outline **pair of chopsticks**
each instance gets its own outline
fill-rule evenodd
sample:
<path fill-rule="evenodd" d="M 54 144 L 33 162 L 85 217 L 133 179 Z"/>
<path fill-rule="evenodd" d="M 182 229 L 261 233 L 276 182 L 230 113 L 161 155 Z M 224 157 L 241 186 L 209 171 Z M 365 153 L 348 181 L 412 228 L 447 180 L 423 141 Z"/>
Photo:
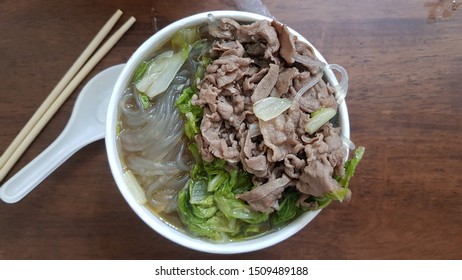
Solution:
<path fill-rule="evenodd" d="M 0 158 L 0 182 L 2 181 L 33 141 L 65 101 L 89 73 L 97 64 L 112 48 L 132 25 L 137 20 L 132 16 L 96 51 L 96 50 L 115 25 L 122 14 L 122 10 L 117 10 L 97 34 L 48 96 L 5 151 Z"/>

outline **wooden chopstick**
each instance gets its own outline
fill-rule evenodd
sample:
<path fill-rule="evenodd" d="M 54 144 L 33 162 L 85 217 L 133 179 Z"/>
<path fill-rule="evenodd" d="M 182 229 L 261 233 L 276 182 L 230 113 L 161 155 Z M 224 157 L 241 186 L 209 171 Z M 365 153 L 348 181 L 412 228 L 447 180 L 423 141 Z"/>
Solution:
<path fill-rule="evenodd" d="M 133 16 L 123 25 L 101 46 L 76 75 L 68 74 L 70 71 L 62 78 L 73 79 L 67 83 L 63 82 L 65 88 L 58 91 L 58 85 L 52 92 L 54 97 L 47 98 L 40 108 L 40 112 L 33 115 L 33 117 L 18 135 L 2 156 L 0 163 L 2 163 L 0 173 L 0 182 L 2 181 L 14 165 L 19 159 L 28 147 L 65 101 L 88 74 L 96 65 L 111 49 L 129 28 L 133 25 L 136 20 Z M 119 9 L 102 29 L 107 34 L 118 19 L 122 13 Z M 59 82 L 60 87 L 64 87 Z M 100 37 L 98 32 L 97 38 Z M 90 44 L 92 46 L 93 40 Z M 78 64 L 83 63 L 79 61 Z M 104 39 L 105 36 L 100 39 Z"/>
<path fill-rule="evenodd" d="M 26 136 L 32 129 L 63 90 L 70 81 L 77 73 L 109 33 L 122 14 L 123 11 L 117 10 L 111 18 L 106 23 L 89 44 L 55 87 L 27 123 L 22 129 L 0 158 L 0 169 L 4 165 Z"/>

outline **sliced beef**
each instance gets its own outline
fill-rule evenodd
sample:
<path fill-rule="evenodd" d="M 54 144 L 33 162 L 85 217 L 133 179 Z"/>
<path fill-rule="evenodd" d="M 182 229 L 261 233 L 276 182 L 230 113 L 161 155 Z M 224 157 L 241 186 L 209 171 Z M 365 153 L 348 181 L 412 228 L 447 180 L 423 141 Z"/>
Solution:
<path fill-rule="evenodd" d="M 344 159 L 346 155 L 346 150 L 342 147 L 342 143 L 338 134 L 339 133 L 338 128 L 333 128 L 331 124 L 327 124 L 322 127 L 320 132 L 316 133 L 315 137 L 308 139 L 309 143 L 305 147 L 304 152 L 305 150 L 307 164 L 304 168 L 297 184 L 297 188 L 300 192 L 316 196 L 322 196 L 339 188 L 340 187 L 337 181 L 333 179 L 333 175 L 341 175 L 344 165 Z"/>
<path fill-rule="evenodd" d="M 244 170 L 258 177 L 263 177 L 263 178 L 267 176 L 269 171 L 269 164 L 264 153 L 265 151 L 261 149 L 257 145 L 257 143 L 252 141 L 251 133 L 250 135 L 250 130 L 246 130 L 242 138 L 240 143 L 241 151 L 241 160 Z"/>
<path fill-rule="evenodd" d="M 263 138 L 264 143 L 268 148 L 267 157 L 269 161 L 273 162 L 282 161 L 289 154 L 296 154 L 303 149 L 303 145 L 300 141 L 297 131 L 300 115 L 296 107 L 290 109 L 288 114 L 282 114 L 268 121 L 259 120 L 259 125 Z"/>
<path fill-rule="evenodd" d="M 298 157 L 294 154 L 288 154 L 284 159 L 284 171 L 290 178 L 297 179 L 299 178 L 301 173 L 303 169 L 306 165 L 306 163 L 305 159 L 302 159 Z"/>
<path fill-rule="evenodd" d="M 278 78 L 279 70 L 279 66 L 275 64 L 269 64 L 269 69 L 267 73 L 261 80 L 255 88 L 253 93 L 251 97 L 251 101 L 254 103 L 264 98 L 268 97 L 275 86 Z"/>
<path fill-rule="evenodd" d="M 193 96 L 191 102 L 193 105 L 202 106 L 208 105 L 211 110 L 211 112 L 216 112 L 217 106 L 217 97 L 220 91 L 214 86 L 210 84 L 208 86 L 203 88 L 201 92 L 201 98 L 200 98 L 196 95 Z"/>
<path fill-rule="evenodd" d="M 201 123 L 201 127 L 203 147 L 208 149 L 208 151 L 216 157 L 220 158 L 224 158 L 230 162 L 234 163 L 239 161 L 239 157 L 238 144 L 236 140 L 230 137 L 226 138 L 222 136 L 226 135 L 230 135 L 227 130 L 222 120 L 217 120 L 213 118 L 214 114 L 210 115 L 205 115 Z"/>
<path fill-rule="evenodd" d="M 318 73 L 321 69 L 320 68 L 321 65 L 325 65 L 314 55 L 314 52 L 312 48 L 306 43 L 301 41 L 296 37 L 294 37 L 295 54 L 294 55 L 295 60 L 305 66 L 308 71 L 312 74 Z"/>
<path fill-rule="evenodd" d="M 265 121 L 258 119 L 253 112 L 253 104 L 269 96 L 293 99 L 298 91 L 321 72 L 320 64 L 310 46 L 291 35 L 287 27 L 277 22 L 257 21 L 251 24 L 242 24 L 230 19 L 221 19 L 211 24 L 209 34 L 217 40 L 211 45 L 210 56 L 214 59 L 206 70 L 205 76 L 198 84 L 198 93 L 192 98 L 192 104 L 201 106 L 205 112 L 200 126 L 201 134 L 196 136 L 199 149 L 205 161 L 211 161 L 215 158 L 221 158 L 253 175 L 252 180 L 256 186 L 251 190 L 237 196 L 247 202 L 253 209 L 264 212 L 270 212 L 279 207 L 278 201 L 285 189 L 289 187 L 300 192 L 299 204 L 309 206 L 305 200 L 311 196 L 322 196 L 340 187 L 332 176 L 343 174 L 346 151 L 339 136 L 340 128 L 335 128 L 330 124 L 326 124 L 313 135 L 308 135 L 304 128 L 310 119 L 310 114 L 322 107 L 329 107 L 336 110 L 338 106 L 332 88 L 322 80 L 301 95 L 298 102 L 293 102 L 290 108 L 275 118 Z"/>
<path fill-rule="evenodd" d="M 256 86 L 268 72 L 269 68 L 264 68 L 260 69 L 257 67 L 252 67 L 248 73 L 248 77 L 245 78 L 243 84 L 243 89 L 248 92 L 252 94 Z"/>
<path fill-rule="evenodd" d="M 305 112 L 311 113 L 323 107 L 328 107 L 337 110 L 338 105 L 334 95 L 333 89 L 330 87 L 321 79 L 318 83 L 304 93 L 299 100 L 300 108 Z M 313 77 L 309 72 L 305 72 L 300 74 L 295 77 L 293 83 L 294 87 L 297 91 L 310 82 Z"/>
<path fill-rule="evenodd" d="M 247 70 L 252 61 L 250 58 L 245 58 L 239 57 L 235 55 L 227 55 L 213 61 L 212 65 L 207 68 L 207 74 L 205 79 L 209 81 L 219 88 L 222 88 L 227 85 L 232 83 L 236 80 L 241 78 Z"/>
<path fill-rule="evenodd" d="M 291 68 L 283 68 L 281 72 L 279 74 L 275 87 L 276 90 L 274 96 L 277 97 L 281 97 L 289 92 L 290 87 L 294 86 L 293 85 L 293 80 L 297 75 L 298 77 L 299 73 L 298 69 L 294 67 L 289 67 Z"/>
<path fill-rule="evenodd" d="M 304 169 L 297 184 L 297 188 L 300 192 L 308 194 L 315 196 L 322 196 L 339 188 L 338 182 L 332 178 L 333 170 L 332 166 L 328 162 L 316 160 L 316 161 L 310 161 Z"/>
<path fill-rule="evenodd" d="M 212 162 L 214 159 L 215 158 L 213 154 L 210 152 L 208 143 L 207 146 L 204 142 L 203 136 L 201 134 L 197 134 L 195 137 L 195 140 L 198 145 L 199 150 L 201 154 L 203 160 L 207 162 Z"/>
<path fill-rule="evenodd" d="M 293 64 L 295 61 L 294 57 L 296 52 L 293 35 L 290 33 L 286 25 L 282 24 L 275 20 L 273 20 L 272 25 L 275 29 L 277 33 L 279 41 L 280 41 L 280 49 L 279 53 L 282 58 L 289 64 Z"/>
<path fill-rule="evenodd" d="M 265 212 L 271 212 L 279 208 L 278 199 L 281 195 L 285 188 L 291 181 L 291 179 L 285 175 L 282 175 L 282 177 L 268 182 L 255 188 L 248 192 L 240 194 L 236 197 L 245 201 L 254 209 L 258 211 Z"/>
<path fill-rule="evenodd" d="M 277 34 L 275 30 L 268 21 L 257 21 L 249 25 L 242 25 L 237 31 L 236 37 L 239 41 L 244 42 L 257 42 L 264 41 L 266 47 L 264 53 L 264 57 L 273 61 L 274 62 L 278 61 L 274 55 L 279 49 L 280 45 Z"/>
<path fill-rule="evenodd" d="M 217 21 L 212 22 L 209 26 L 209 33 L 212 37 L 220 39 L 225 39 L 230 40 L 234 39 L 236 31 L 240 26 L 240 24 L 234 20 L 228 18 L 224 18 Z"/>
<path fill-rule="evenodd" d="M 334 127 L 330 124 L 323 126 L 322 132 L 324 136 L 324 140 L 329 148 L 329 152 L 327 158 L 334 169 L 334 175 L 343 176 L 345 171 L 344 167 L 346 154 L 346 150 L 343 145 L 343 143 L 339 135 L 341 128 L 337 127 Z"/>
<path fill-rule="evenodd" d="M 244 57 L 242 56 L 246 53 L 245 52 L 243 45 L 238 41 L 234 40 L 235 41 L 231 41 L 215 42 L 213 45 L 211 49 L 212 56 L 218 56 L 219 54 L 223 56 L 227 56 L 232 55 L 239 57 Z"/>

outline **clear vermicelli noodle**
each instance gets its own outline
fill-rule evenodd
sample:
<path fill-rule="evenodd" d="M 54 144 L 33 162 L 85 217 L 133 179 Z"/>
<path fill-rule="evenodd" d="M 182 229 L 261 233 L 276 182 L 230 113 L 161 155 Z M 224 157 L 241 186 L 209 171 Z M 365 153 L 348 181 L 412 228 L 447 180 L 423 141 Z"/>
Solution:
<path fill-rule="evenodd" d="M 168 42 L 139 65 L 119 102 L 118 146 L 126 174 L 130 175 L 132 187 L 146 197 L 138 202 L 144 204 L 164 221 L 197 237 L 219 242 L 227 242 L 254 237 L 283 227 L 305 212 L 322 208 L 335 200 L 340 201 L 350 198 L 349 181 L 364 151 L 362 147 L 357 148 L 354 158 L 347 161 L 346 140 L 354 148 L 352 142 L 340 135 L 341 129 L 336 121 L 338 108 L 346 94 L 348 80 L 343 67 L 334 66 L 345 73 L 342 85 L 331 85 L 324 74 L 330 67 L 316 57 L 311 47 L 291 34 L 286 26 L 276 21 L 257 21 L 246 25 L 227 18 L 217 20 L 211 17 L 209 23 L 182 29 L 176 32 Z"/>
<path fill-rule="evenodd" d="M 151 105 L 147 108 L 143 104 L 133 84 L 126 90 L 119 102 L 120 112 L 120 131 L 118 135 L 121 150 L 127 170 L 131 171 L 144 189 L 148 203 L 154 211 L 158 213 L 164 211 L 170 213 L 176 209 L 175 195 L 184 186 L 188 178 L 188 172 L 190 168 L 191 160 L 184 152 L 183 127 L 183 121 L 178 112 L 175 102 L 185 86 L 189 85 L 191 69 L 189 71 L 185 69 L 176 76 L 166 93 L 153 100 Z"/>

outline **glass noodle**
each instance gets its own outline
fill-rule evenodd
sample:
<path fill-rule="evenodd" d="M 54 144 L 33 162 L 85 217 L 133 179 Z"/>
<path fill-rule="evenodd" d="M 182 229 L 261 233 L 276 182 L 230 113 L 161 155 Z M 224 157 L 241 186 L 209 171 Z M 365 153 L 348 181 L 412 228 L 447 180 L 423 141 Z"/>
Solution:
<path fill-rule="evenodd" d="M 133 174 L 146 195 L 148 207 L 157 213 L 164 212 L 168 213 L 176 210 L 176 193 L 187 183 L 189 170 L 191 166 L 191 159 L 186 150 L 183 135 L 183 121 L 174 102 L 186 87 L 190 86 L 196 71 L 197 63 L 192 59 L 200 54 L 201 49 L 192 49 L 188 58 L 164 94 L 160 94 L 151 100 L 151 105 L 147 107 L 142 96 L 136 89 L 134 84 L 129 85 L 119 102 L 120 111 L 119 124 L 120 131 L 118 135 L 119 145 L 127 171 Z"/>

